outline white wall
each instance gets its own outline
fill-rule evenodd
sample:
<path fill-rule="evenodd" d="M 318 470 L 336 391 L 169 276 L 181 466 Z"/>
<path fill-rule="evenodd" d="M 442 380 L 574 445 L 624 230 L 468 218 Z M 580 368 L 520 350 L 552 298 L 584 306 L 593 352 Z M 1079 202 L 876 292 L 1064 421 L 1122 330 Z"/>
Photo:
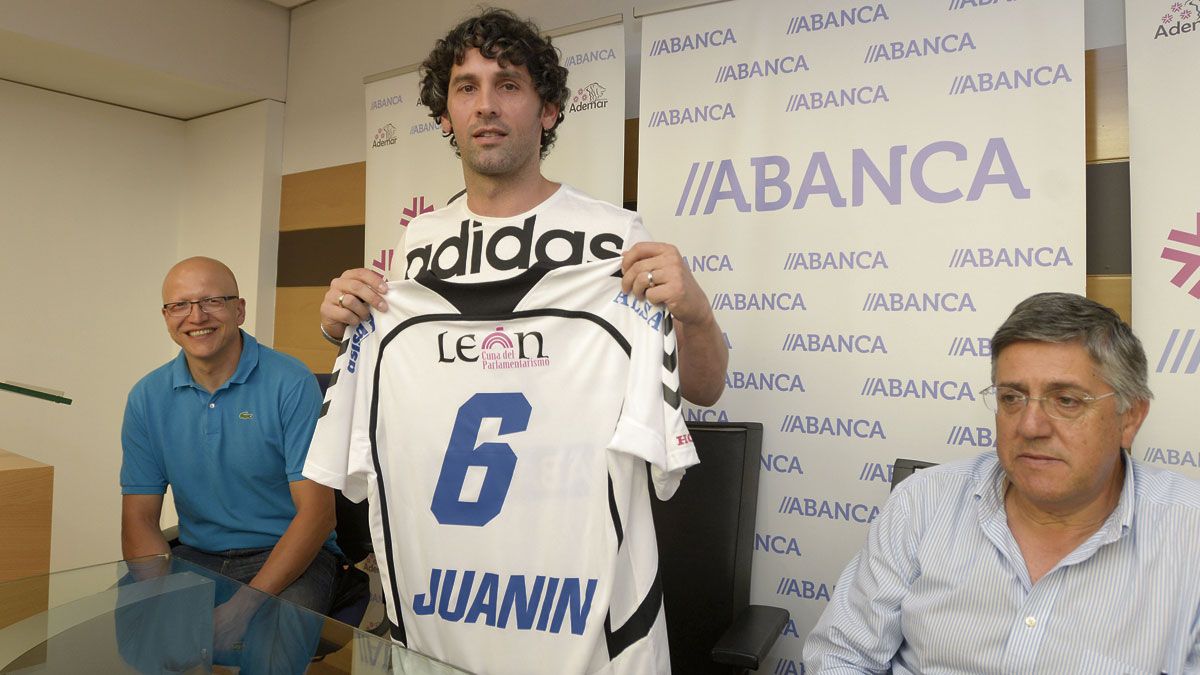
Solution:
<path fill-rule="evenodd" d="M 0 3 L 0 28 L 44 41 L 82 51 L 129 66 L 172 75 L 209 86 L 251 93 L 257 98 L 285 100 L 289 14 L 286 9 L 261 0 L 89 0 L 5 0 Z"/>
<path fill-rule="evenodd" d="M 247 328 L 268 343 L 272 342 L 277 251 L 283 108 L 278 102 L 264 102 L 184 122 L 0 81 L 0 234 L 0 288 L 9 289 L 9 306 L 0 336 L 0 378 L 63 390 L 74 401 L 69 407 L 0 391 L 0 447 L 56 467 L 51 564 L 56 571 L 120 558 L 119 515 L 120 426 L 127 392 L 141 376 L 173 357 L 178 350 L 167 334 L 160 314 L 162 277 L 174 261 L 200 253 L 225 260 L 235 271 L 248 306 Z M 176 521 L 169 497 L 162 518 L 167 525 Z"/>
<path fill-rule="evenodd" d="M 186 129 L 181 122 L 0 81 L 0 285 L 7 297 L 0 333 L 0 378 L 61 389 L 75 402 L 68 407 L 0 391 L 0 447 L 56 467 L 51 567 L 58 569 L 119 559 L 119 433 L 126 392 L 141 375 L 168 359 L 174 353 L 159 312 L 162 275 L 176 254 Z"/>
<path fill-rule="evenodd" d="M 247 299 L 247 317 L 244 328 L 266 345 L 273 344 L 275 286 L 277 266 L 283 125 L 283 105 L 272 100 L 258 103 L 186 122 L 185 173 L 181 206 L 180 231 L 176 259 L 202 254 L 220 259 L 235 272 L 242 296 Z"/>

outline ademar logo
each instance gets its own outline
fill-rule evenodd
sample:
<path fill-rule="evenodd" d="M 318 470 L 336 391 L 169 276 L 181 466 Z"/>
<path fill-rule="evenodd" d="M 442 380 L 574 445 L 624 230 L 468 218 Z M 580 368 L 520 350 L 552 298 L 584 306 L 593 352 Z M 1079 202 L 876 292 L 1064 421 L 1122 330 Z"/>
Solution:
<path fill-rule="evenodd" d="M 607 89 L 597 82 L 593 82 L 575 91 L 567 112 L 573 113 L 606 108 L 608 101 L 605 95 Z"/>
<path fill-rule="evenodd" d="M 1162 251 L 1160 255 L 1162 259 L 1180 263 L 1181 267 L 1171 280 L 1172 285 L 1182 288 L 1192 280 L 1200 268 L 1200 211 L 1196 215 L 1196 225 L 1194 233 L 1183 230 L 1172 229 L 1168 235 L 1168 240 L 1191 248 L 1189 249 L 1172 247 L 1168 245 Z M 1188 291 L 1189 295 L 1200 300 L 1200 280 L 1198 278 Z"/>
<path fill-rule="evenodd" d="M 393 145 L 397 142 L 396 133 L 396 128 L 394 124 L 389 123 L 378 129 L 371 144 L 373 148 L 377 148 L 389 145 Z"/>
<path fill-rule="evenodd" d="M 1175 37 L 1183 34 L 1195 32 L 1200 29 L 1200 0 L 1184 0 L 1180 2 L 1170 3 L 1169 10 L 1162 15 L 1160 24 L 1156 28 L 1154 39 Z"/>

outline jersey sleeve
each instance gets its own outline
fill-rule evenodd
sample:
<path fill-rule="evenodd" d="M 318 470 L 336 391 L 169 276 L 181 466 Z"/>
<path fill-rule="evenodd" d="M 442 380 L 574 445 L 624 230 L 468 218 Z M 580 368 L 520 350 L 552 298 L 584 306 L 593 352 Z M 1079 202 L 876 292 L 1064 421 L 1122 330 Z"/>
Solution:
<path fill-rule="evenodd" d="M 650 321 L 633 320 L 630 333 L 631 361 L 624 402 L 613 443 L 613 449 L 641 457 L 649 463 L 656 493 L 660 499 L 666 500 L 673 496 L 687 468 L 700 462 L 682 415 L 675 333 L 671 316 L 663 306 L 656 306 Z"/>
<path fill-rule="evenodd" d="M 368 425 L 370 398 L 370 383 L 374 367 L 376 346 L 375 321 L 373 315 L 357 326 L 341 344 L 340 350 L 303 469 L 303 476 L 338 490 L 351 501 L 360 502 L 366 497 L 366 475 L 357 468 L 356 456 L 364 452 L 369 453 Z"/>
<path fill-rule="evenodd" d="M 631 219 L 625 236 L 622 250 L 626 251 L 639 242 L 652 241 L 652 237 L 645 226 L 640 214 L 635 213 Z"/>

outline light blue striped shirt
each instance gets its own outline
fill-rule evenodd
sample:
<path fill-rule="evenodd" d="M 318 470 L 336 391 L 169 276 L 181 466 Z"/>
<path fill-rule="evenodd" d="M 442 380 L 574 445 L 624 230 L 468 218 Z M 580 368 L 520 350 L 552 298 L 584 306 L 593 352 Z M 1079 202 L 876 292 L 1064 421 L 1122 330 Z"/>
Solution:
<path fill-rule="evenodd" d="M 920 471 L 899 485 L 870 528 L 867 543 L 846 568 L 823 615 L 806 642 L 803 656 L 808 673 L 1087 673 L 1200 673 L 1200 484 L 1169 471 L 1139 465 L 1126 457 L 1126 475 L 1119 503 L 1102 527 L 1035 584 L 1031 584 L 1022 555 L 1007 525 L 1004 501 L 1005 476 L 994 451 L 973 458 Z"/>

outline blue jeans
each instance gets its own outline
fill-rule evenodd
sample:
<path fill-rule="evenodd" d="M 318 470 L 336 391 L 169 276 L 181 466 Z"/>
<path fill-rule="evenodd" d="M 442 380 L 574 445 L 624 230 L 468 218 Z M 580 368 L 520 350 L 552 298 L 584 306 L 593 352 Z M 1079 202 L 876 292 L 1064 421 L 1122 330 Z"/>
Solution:
<path fill-rule="evenodd" d="M 323 546 L 304 573 L 277 595 L 282 599 L 322 614 L 329 611 L 341 566 L 340 558 Z M 180 543 L 172 549 L 172 555 L 247 585 L 258 574 L 273 548 L 262 548 L 206 552 Z"/>

